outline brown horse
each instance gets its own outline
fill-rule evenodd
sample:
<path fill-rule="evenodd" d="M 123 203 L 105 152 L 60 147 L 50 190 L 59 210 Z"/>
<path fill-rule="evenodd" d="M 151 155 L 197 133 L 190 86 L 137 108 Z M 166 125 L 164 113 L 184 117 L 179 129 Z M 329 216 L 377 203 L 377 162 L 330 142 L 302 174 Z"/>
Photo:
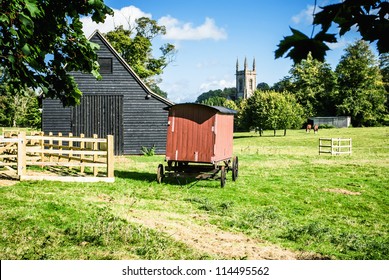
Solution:
<path fill-rule="evenodd" d="M 318 133 L 319 126 L 317 125 L 318 124 L 314 125 L 314 129 L 313 127 L 315 135 L 317 133 Z"/>
<path fill-rule="evenodd" d="M 310 124 L 309 123 L 306 127 L 306 131 L 307 133 L 310 132 L 311 128 L 312 130 L 312 125 Z"/>

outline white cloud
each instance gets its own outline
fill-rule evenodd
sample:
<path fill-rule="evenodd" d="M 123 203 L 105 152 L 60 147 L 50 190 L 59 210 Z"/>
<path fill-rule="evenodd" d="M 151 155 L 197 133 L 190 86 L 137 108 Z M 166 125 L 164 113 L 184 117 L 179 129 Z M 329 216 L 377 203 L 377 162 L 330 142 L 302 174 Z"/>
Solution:
<path fill-rule="evenodd" d="M 199 93 L 207 92 L 207 91 L 211 90 L 222 89 L 226 88 L 235 87 L 236 83 L 236 81 L 222 79 L 220 80 L 214 80 L 206 82 L 201 84 L 199 88 Z"/>
<path fill-rule="evenodd" d="M 298 14 L 292 17 L 292 20 L 295 24 L 304 23 L 312 24 L 313 20 L 313 14 L 314 6 L 312 5 L 307 5 L 306 9 L 303 10 Z M 316 14 L 318 11 L 318 9 L 316 9 Z"/>
<path fill-rule="evenodd" d="M 203 40 L 205 39 L 222 40 L 227 38 L 227 32 L 222 28 L 218 27 L 213 19 L 207 17 L 202 25 L 195 26 L 191 23 L 182 23 L 177 19 L 170 16 L 161 17 L 158 21 L 159 25 L 162 25 L 166 27 L 166 35 L 163 36 L 164 39 L 173 40 Z"/>
<path fill-rule="evenodd" d="M 188 92 L 188 88 L 192 88 L 189 80 L 184 79 L 180 79 L 173 82 L 167 82 L 164 80 L 159 85 L 162 90 L 168 93 L 168 99 L 176 103 L 179 103 L 194 102 L 197 97 L 195 93 Z"/>
<path fill-rule="evenodd" d="M 160 18 L 157 23 L 166 27 L 166 34 L 162 38 L 169 40 L 206 40 L 204 39 L 222 40 L 227 38 L 227 32 L 222 28 L 216 26 L 214 19 L 206 18 L 203 24 L 194 27 L 192 23 L 183 23 L 169 15 Z M 107 17 L 104 23 L 98 23 L 93 22 L 90 16 L 82 18 L 83 28 L 85 35 L 88 37 L 97 29 L 104 33 L 114 30 L 115 26 L 123 25 L 124 27 L 133 26 L 137 18 L 144 17 L 152 18 L 152 15 L 144 12 L 135 6 L 128 6 L 119 10 L 113 9 L 115 15 Z"/>
<path fill-rule="evenodd" d="M 91 17 L 85 17 L 81 19 L 83 24 L 83 28 L 84 34 L 88 37 L 97 29 L 104 33 L 114 30 L 115 26 L 123 25 L 124 27 L 128 27 L 129 24 L 134 25 L 136 19 L 142 17 L 147 17 L 151 18 L 151 14 L 143 12 L 138 8 L 134 6 L 123 7 L 121 10 L 113 9 L 114 13 L 113 17 L 108 15 L 104 23 L 100 23 L 98 24 L 92 21 Z"/>

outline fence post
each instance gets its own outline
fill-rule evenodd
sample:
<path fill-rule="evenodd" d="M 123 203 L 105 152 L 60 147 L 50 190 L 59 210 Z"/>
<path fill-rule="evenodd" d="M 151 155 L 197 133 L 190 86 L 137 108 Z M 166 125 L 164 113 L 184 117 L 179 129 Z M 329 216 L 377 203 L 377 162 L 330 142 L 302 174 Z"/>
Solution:
<path fill-rule="evenodd" d="M 84 154 L 81 153 L 80 156 L 80 165 L 81 163 L 80 169 L 80 173 L 83 174 L 84 174 L 85 167 L 83 165 Z M 84 141 L 80 141 L 80 150 L 83 151 L 85 150 L 85 143 Z M 85 136 L 85 134 L 80 134 L 80 138 L 84 138 Z"/>
<path fill-rule="evenodd" d="M 58 137 L 60 137 L 60 139 L 58 141 L 59 150 L 62 150 L 62 144 L 63 144 L 61 139 L 62 135 L 62 133 L 60 132 L 58 132 Z M 62 154 L 60 154 L 62 153 L 58 154 L 58 162 L 60 161 L 61 157 Z"/>
<path fill-rule="evenodd" d="M 92 145 L 92 149 L 93 151 L 97 151 L 98 149 L 98 144 L 97 142 L 93 142 Z M 93 169 L 93 175 L 96 177 L 98 173 L 98 168 L 94 166 Z M 93 163 L 96 163 L 98 159 L 98 155 L 96 154 L 94 154 L 93 157 Z M 98 138 L 98 135 L 97 134 L 93 134 L 93 138 L 96 139 Z"/>
<path fill-rule="evenodd" d="M 50 162 L 54 161 L 52 160 L 53 156 L 52 155 L 51 150 L 53 150 L 53 141 L 51 138 L 49 141 L 49 151 L 50 149 L 49 154 L 49 162 Z M 51 132 L 49 132 L 49 136 L 52 137 L 53 135 L 53 133 Z"/>
<path fill-rule="evenodd" d="M 43 136 L 44 136 L 44 132 L 41 132 L 40 136 L 42 136 L 42 137 L 39 141 L 41 153 L 41 163 L 42 163 L 45 161 L 44 148 L 45 150 Z M 41 167 L 42 168 L 45 166 L 42 164 Z"/>
<path fill-rule="evenodd" d="M 107 135 L 107 177 L 109 178 L 113 178 L 114 176 L 114 136 L 112 135 Z"/>
<path fill-rule="evenodd" d="M 349 141 L 349 153 L 351 157 L 352 154 L 352 138 L 350 138 Z"/>
<path fill-rule="evenodd" d="M 18 177 L 22 176 L 26 174 L 26 133 L 24 132 L 20 132 L 18 136 L 17 153 L 17 173 Z"/>
<path fill-rule="evenodd" d="M 335 154 L 334 153 L 334 140 L 335 139 L 331 138 L 331 155 Z"/>
<path fill-rule="evenodd" d="M 69 152 L 68 157 L 68 162 L 70 162 L 72 160 L 73 154 L 72 152 Z M 69 150 L 72 151 L 73 149 L 73 141 L 70 140 L 69 143 Z M 73 137 L 73 133 L 70 133 L 68 134 L 69 138 Z M 70 171 L 72 168 L 70 165 L 69 167 Z"/>

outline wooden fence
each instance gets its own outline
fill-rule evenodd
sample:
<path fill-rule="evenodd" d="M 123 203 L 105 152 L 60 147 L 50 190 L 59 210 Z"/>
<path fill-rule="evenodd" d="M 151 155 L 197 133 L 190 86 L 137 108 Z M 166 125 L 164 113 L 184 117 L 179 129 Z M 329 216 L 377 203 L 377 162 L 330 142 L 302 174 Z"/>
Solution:
<path fill-rule="evenodd" d="M 350 138 L 320 138 L 319 141 L 319 155 L 325 153 L 333 155 L 347 154 L 350 155 L 352 154 L 352 139 Z"/>
<path fill-rule="evenodd" d="M 112 135 L 108 135 L 107 138 L 97 138 L 97 134 L 90 138 L 85 138 L 83 134 L 76 138 L 71 134 L 64 136 L 60 135 L 56 136 L 50 135 L 46 136 L 41 133 L 38 135 L 28 135 L 24 132 L 20 132 L 15 138 L 0 137 L 0 167 L 16 167 L 16 171 L 17 175 L 20 180 L 44 180 L 67 181 L 90 182 L 104 181 L 105 182 L 114 182 L 114 140 Z M 35 176 L 27 175 L 27 166 L 54 167 L 67 167 L 70 172 L 67 174 L 74 173 L 73 175 L 61 176 L 45 176 L 44 174 Z"/>

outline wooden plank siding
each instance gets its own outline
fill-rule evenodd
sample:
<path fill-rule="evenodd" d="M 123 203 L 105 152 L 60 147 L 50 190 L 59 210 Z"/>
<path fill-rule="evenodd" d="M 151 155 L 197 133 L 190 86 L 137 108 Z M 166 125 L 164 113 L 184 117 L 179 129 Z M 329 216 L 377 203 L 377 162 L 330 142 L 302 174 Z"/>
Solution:
<path fill-rule="evenodd" d="M 61 127 L 68 127 L 72 125 L 72 131 L 75 135 L 79 132 L 87 135 L 95 133 L 104 138 L 107 135 L 100 135 L 97 130 L 104 133 L 111 131 L 109 127 L 96 129 L 97 127 L 106 125 L 115 127 L 115 154 L 140 154 L 142 145 L 149 148 L 155 145 L 157 154 L 164 154 L 166 149 L 166 138 L 167 120 L 168 112 L 163 109 L 174 104 L 173 103 L 153 93 L 139 78 L 117 53 L 101 34 L 97 31 L 91 36 L 90 41 L 99 45 L 100 49 L 97 52 L 99 58 L 103 58 L 105 64 L 112 58 L 112 74 L 107 71 L 102 71 L 102 80 L 96 80 L 92 75 L 79 72 L 72 74 L 78 84 L 79 88 L 83 93 L 83 97 L 81 101 L 81 105 L 72 110 L 72 115 L 62 121 L 74 123 L 61 124 Z M 47 132 L 46 128 L 54 126 L 46 122 L 51 122 L 50 117 L 56 114 L 63 114 L 49 107 L 53 105 L 45 102 L 42 104 L 50 106 L 43 106 L 43 111 L 48 111 L 43 119 L 43 130 Z M 98 117 L 96 112 L 85 112 L 85 110 L 91 110 L 93 107 L 102 114 L 106 114 L 108 110 L 116 123 L 106 124 L 101 123 L 102 117 Z M 104 96 L 115 96 L 114 101 L 115 106 L 107 108 L 113 104 L 109 101 L 102 101 Z M 100 120 L 100 124 L 96 125 L 93 121 L 85 121 L 89 116 Z M 98 96 L 96 100 L 88 96 Z M 93 104 L 85 105 L 86 101 Z M 77 127 L 83 123 L 83 128 Z M 83 118 L 84 122 L 81 122 L 79 118 Z M 110 69 L 106 64 L 105 69 Z M 149 96 L 148 100 L 145 96 Z"/>
<path fill-rule="evenodd" d="M 93 137 L 94 134 L 101 135 L 114 135 L 114 151 L 123 151 L 123 124 L 122 120 L 123 114 L 123 95 L 84 95 L 79 106 L 72 108 L 72 131 L 73 135 L 79 135 L 83 134 L 87 137 Z"/>
<path fill-rule="evenodd" d="M 42 105 L 43 110 L 42 113 L 42 130 L 46 133 L 53 132 L 54 135 L 58 135 L 59 131 L 64 134 L 67 134 L 71 132 L 71 108 L 69 107 L 64 108 L 61 102 L 57 99 L 44 99 Z"/>
<path fill-rule="evenodd" d="M 195 162 L 202 163 L 214 163 L 232 158 L 233 146 L 233 123 L 235 111 L 225 108 L 210 106 L 199 104 L 191 104 L 177 104 L 169 108 L 169 126 L 167 136 L 166 159 L 170 161 Z"/>

